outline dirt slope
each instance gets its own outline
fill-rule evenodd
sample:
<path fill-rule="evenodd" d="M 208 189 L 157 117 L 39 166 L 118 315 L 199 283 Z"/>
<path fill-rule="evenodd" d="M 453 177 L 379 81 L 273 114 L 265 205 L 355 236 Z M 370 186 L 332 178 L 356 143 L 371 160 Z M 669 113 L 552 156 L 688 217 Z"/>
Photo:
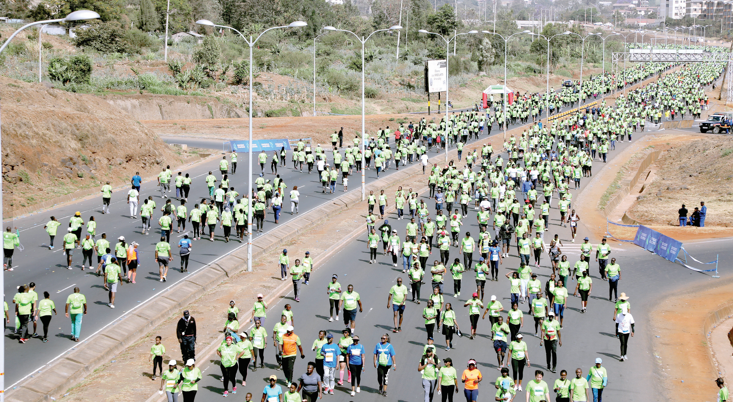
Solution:
<path fill-rule="evenodd" d="M 80 95 L 48 88 L 44 85 L 27 83 L 0 77 L 0 93 L 2 109 L 2 140 L 4 191 L 4 213 L 6 218 L 27 212 L 30 207 L 49 206 L 76 196 L 78 191 L 97 187 L 109 179 L 115 186 L 127 182 L 136 169 L 143 175 L 153 174 L 167 164 L 174 166 L 183 161 L 150 130 L 127 114 L 100 98 L 89 95 Z"/>

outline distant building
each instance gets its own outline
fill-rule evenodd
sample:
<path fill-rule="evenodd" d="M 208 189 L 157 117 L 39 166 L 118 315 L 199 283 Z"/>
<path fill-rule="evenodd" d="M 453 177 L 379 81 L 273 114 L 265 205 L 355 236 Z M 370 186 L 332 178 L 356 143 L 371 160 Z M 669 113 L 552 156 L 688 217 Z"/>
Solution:
<path fill-rule="evenodd" d="M 680 19 L 684 17 L 686 12 L 686 4 L 685 0 L 661 0 L 659 16 L 664 17 L 668 17 L 674 19 Z"/>
<path fill-rule="evenodd" d="M 686 15 L 694 18 L 698 18 L 702 12 L 704 1 L 702 0 L 687 0 L 686 5 Z"/>

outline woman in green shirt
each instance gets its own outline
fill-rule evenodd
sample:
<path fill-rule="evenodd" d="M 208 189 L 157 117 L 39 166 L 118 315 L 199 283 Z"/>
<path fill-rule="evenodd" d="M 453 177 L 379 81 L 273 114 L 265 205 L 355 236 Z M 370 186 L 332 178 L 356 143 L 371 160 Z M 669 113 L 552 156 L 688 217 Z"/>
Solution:
<path fill-rule="evenodd" d="M 431 300 L 427 300 L 427 307 L 423 311 L 423 315 L 422 315 L 425 320 L 425 326 L 427 334 L 427 339 L 433 338 L 434 331 L 436 320 L 438 314 L 438 310 L 434 308 L 434 302 Z"/>
<path fill-rule="evenodd" d="M 241 341 L 236 344 L 239 351 L 238 365 L 239 371 L 242 376 L 242 386 L 246 388 L 247 371 L 254 352 L 253 346 L 246 331 L 240 332 L 240 337 Z"/>
<path fill-rule="evenodd" d="M 457 373 L 455 369 L 452 365 L 452 358 L 443 358 L 444 366 L 440 368 L 438 376 L 438 384 L 437 389 L 438 393 L 444 392 L 443 395 L 443 401 L 453 401 L 453 395 L 458 393 Z"/>
<path fill-rule="evenodd" d="M 592 280 L 588 273 L 588 270 L 584 270 L 582 276 L 583 277 L 578 278 L 575 291 L 573 296 L 577 296 L 579 291 L 581 296 L 581 305 L 582 303 L 581 313 L 585 313 L 587 308 L 587 304 L 588 298 L 592 290 Z"/>
<path fill-rule="evenodd" d="M 570 388 L 570 382 L 567 378 L 567 370 L 561 370 L 560 375 L 560 379 L 555 380 L 553 389 L 556 393 L 556 402 L 570 402 L 569 396 Z"/>
<path fill-rule="evenodd" d="M 445 303 L 445 310 L 441 313 L 440 324 L 443 328 L 442 332 L 445 336 L 446 342 L 446 350 L 450 350 L 452 344 L 453 334 L 458 332 L 459 328 L 458 324 L 456 320 L 456 315 L 452 308 L 451 303 Z"/>
<path fill-rule="evenodd" d="M 513 379 L 517 385 L 517 390 L 522 391 L 522 387 L 521 387 L 525 365 L 530 366 L 530 362 L 528 354 L 528 348 L 526 342 L 523 341 L 523 336 L 521 333 L 516 335 L 516 340 L 511 342 L 509 349 L 510 354 L 507 354 L 507 367 L 509 364 L 509 359 L 511 358 L 512 375 Z"/>
<path fill-rule="evenodd" d="M 186 366 L 182 371 L 177 384 L 180 385 L 183 394 L 184 402 L 194 402 L 198 387 L 198 383 L 202 378 L 201 371 L 195 365 L 194 359 L 187 359 Z"/>
<path fill-rule="evenodd" d="M 43 325 L 43 332 L 44 334 L 42 339 L 43 343 L 47 343 L 47 337 L 49 325 L 52 317 L 52 312 L 54 316 L 57 314 L 54 302 L 50 298 L 50 293 L 44 290 L 44 299 L 39 302 L 38 307 L 36 314 L 41 320 Z"/>
<path fill-rule="evenodd" d="M 177 383 L 180 378 L 181 374 L 176 368 L 176 360 L 172 360 L 168 362 L 169 370 L 162 373 L 161 378 L 160 392 L 166 391 L 167 398 L 168 402 L 177 402 L 177 394 L 176 389 L 178 388 Z"/>
<path fill-rule="evenodd" d="M 230 336 L 227 336 L 226 340 L 226 344 L 220 346 L 217 350 L 217 354 L 220 358 L 220 362 L 222 370 L 224 389 L 223 395 L 226 397 L 228 394 L 229 382 L 231 382 L 233 386 L 232 392 L 236 393 L 237 390 L 236 383 L 237 361 L 241 353 L 237 346 L 232 343 L 234 339 Z"/>

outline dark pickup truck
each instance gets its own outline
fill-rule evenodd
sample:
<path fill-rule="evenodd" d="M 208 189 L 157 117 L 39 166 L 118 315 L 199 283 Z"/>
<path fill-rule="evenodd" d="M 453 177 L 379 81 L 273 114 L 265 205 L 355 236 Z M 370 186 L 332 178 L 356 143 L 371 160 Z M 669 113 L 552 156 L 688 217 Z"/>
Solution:
<path fill-rule="evenodd" d="M 733 117 L 733 112 L 727 112 L 723 113 L 716 113 L 711 115 L 705 120 L 698 120 L 699 127 L 701 133 L 705 133 L 711 131 L 714 133 L 720 133 L 728 130 L 730 127 L 726 122 L 726 120 L 730 121 Z"/>

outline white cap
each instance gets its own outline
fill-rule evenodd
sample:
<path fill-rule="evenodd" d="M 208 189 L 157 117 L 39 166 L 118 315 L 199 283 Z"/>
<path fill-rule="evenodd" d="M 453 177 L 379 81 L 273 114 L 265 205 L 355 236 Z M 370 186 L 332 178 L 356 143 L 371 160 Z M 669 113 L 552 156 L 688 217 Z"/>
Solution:
<path fill-rule="evenodd" d="M 67 230 L 68 232 L 72 232 L 74 230 L 70 227 L 68 227 Z"/>
<path fill-rule="evenodd" d="M 195 363 L 194 359 L 188 359 L 186 362 L 186 366 L 191 366 L 195 364 Z"/>
<path fill-rule="evenodd" d="M 491 301 L 496 301 L 496 296 L 494 295 L 491 296 Z"/>
<path fill-rule="evenodd" d="M 286 328 L 288 332 L 289 331 L 293 331 L 294 329 L 295 328 L 291 325 L 290 325 Z"/>
<path fill-rule="evenodd" d="M 555 316 L 555 313 L 551 311 L 547 314 L 550 316 Z"/>
<path fill-rule="evenodd" d="M 523 336 L 520 332 L 520 334 L 518 334 L 517 333 L 516 338 L 520 339 L 518 338 L 523 338 Z"/>
<path fill-rule="evenodd" d="M 168 364 L 170 366 L 176 366 L 177 364 L 176 360 L 170 360 Z"/>
<path fill-rule="evenodd" d="M 117 239 L 121 241 L 125 240 L 125 237 L 124 236 L 121 236 Z"/>

